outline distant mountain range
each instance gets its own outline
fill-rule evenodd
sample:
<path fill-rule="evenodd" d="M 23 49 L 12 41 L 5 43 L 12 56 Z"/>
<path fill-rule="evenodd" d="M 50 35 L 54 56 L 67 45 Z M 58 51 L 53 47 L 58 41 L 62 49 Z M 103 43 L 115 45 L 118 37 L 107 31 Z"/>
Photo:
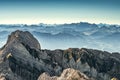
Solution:
<path fill-rule="evenodd" d="M 116 52 L 120 52 L 120 42 L 119 44 L 120 38 L 120 26 L 118 25 L 100 24 L 92 24 L 85 22 L 80 22 L 80 23 L 62 24 L 56 24 L 52 25 L 46 24 L 42 24 L 42 23 L 38 25 L 26 25 L 22 24 L 14 25 L 0 25 L 0 47 L 2 47 L 5 43 L 7 39 L 7 36 L 12 32 L 16 30 L 30 31 L 38 40 L 41 44 L 41 47 L 44 49 L 66 49 L 70 47 L 75 47 L 82 48 L 80 47 L 91 48 L 98 49 L 107 51 Z"/>

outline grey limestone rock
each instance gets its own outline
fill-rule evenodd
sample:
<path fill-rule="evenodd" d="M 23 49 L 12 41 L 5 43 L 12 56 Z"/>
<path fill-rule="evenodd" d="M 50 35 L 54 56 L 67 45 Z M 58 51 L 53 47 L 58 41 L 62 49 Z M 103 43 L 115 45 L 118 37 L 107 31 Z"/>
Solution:
<path fill-rule="evenodd" d="M 11 33 L 11 35 L 9 35 L 7 42 L 0 50 L 0 74 L 2 74 L 2 76 L 0 76 L 0 78 L 3 78 L 7 80 L 37 80 L 38 78 L 42 73 L 42 76 L 44 72 L 49 74 L 48 77 L 51 78 L 51 76 L 59 76 L 64 74 L 60 74 L 66 69 L 71 68 L 75 70 L 77 70 L 89 77 L 89 79 L 96 80 L 111 80 L 111 78 L 116 78 L 119 80 L 120 80 L 120 54 L 118 53 L 111 53 L 104 51 L 96 50 L 92 49 L 80 48 L 82 49 L 76 48 L 71 48 L 64 50 L 57 49 L 57 50 L 46 50 L 41 49 L 39 42 L 35 39 L 33 35 L 27 31 L 24 32 L 22 31 L 17 30 L 17 31 Z M 45 76 L 47 75 L 45 74 L 44 74 Z"/>

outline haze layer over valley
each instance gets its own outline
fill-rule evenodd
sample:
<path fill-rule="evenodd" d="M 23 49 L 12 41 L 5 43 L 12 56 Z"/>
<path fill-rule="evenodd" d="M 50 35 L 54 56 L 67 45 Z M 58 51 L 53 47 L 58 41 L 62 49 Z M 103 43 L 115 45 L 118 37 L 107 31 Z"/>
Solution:
<path fill-rule="evenodd" d="M 56 25 L 58 24 L 52 25 L 45 24 L 33 25 L 19 25 L 21 24 L 15 25 L 0 25 L 0 47 L 1 47 L 5 44 L 7 40 L 7 36 L 12 32 L 16 30 L 20 30 L 27 31 L 31 32 L 38 40 L 41 44 L 41 48 L 44 49 L 53 49 L 51 50 L 58 49 L 76 48 L 90 48 L 102 50 L 113 52 L 120 52 L 120 42 L 119 44 L 120 38 L 120 27 L 119 25 L 115 25 L 97 24 L 91 24 L 86 22 L 83 22 L 79 23 L 64 24 Z"/>

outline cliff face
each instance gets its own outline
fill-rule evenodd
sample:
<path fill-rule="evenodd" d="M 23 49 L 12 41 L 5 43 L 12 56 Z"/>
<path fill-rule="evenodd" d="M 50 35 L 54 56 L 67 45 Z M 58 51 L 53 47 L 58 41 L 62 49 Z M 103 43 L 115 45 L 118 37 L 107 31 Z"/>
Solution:
<path fill-rule="evenodd" d="M 71 70 L 66 68 L 72 68 L 81 72 L 85 74 L 90 78 L 88 79 L 101 80 L 109 80 L 113 78 L 116 78 L 120 80 L 120 54 L 118 53 L 111 53 L 103 51 L 96 50 L 83 48 L 82 49 L 74 48 L 70 48 L 66 50 L 42 50 L 38 41 L 28 32 L 18 31 L 16 31 L 12 33 L 11 34 L 8 38 L 8 40 L 6 44 L 1 48 L 0 53 L 0 75 L 2 75 L 1 79 L 2 78 L 4 78 L 8 80 L 36 80 L 39 78 L 37 77 L 42 78 L 41 76 L 43 75 L 47 76 L 46 75 L 51 78 L 50 76 L 60 76 L 61 77 L 56 77 L 57 79 L 58 80 L 62 80 L 60 79 L 65 77 L 62 77 L 65 75 L 63 70 L 67 69 L 68 72 Z M 65 78 L 65 80 L 67 80 L 66 77 Z M 46 72 L 47 74 L 43 73 Z M 48 73 L 49 75 L 49 76 L 47 75 Z"/>
<path fill-rule="evenodd" d="M 30 79 L 32 80 L 37 79 L 38 76 L 40 72 L 38 69 L 40 68 L 40 70 L 42 66 L 40 67 L 38 66 L 41 65 L 38 61 L 35 60 L 35 58 L 36 58 L 40 50 L 40 46 L 38 42 L 29 32 L 16 31 L 10 34 L 12 35 L 9 35 L 8 40 L 5 46 L 2 48 L 0 58 L 1 59 L 0 62 L 1 62 L 0 65 L 1 72 L 0 73 L 3 73 L 6 77 L 7 79 L 14 80 L 14 79 L 19 80 L 19 77 L 17 76 L 20 76 L 20 80 L 30 80 Z M 38 53 L 37 52 L 38 50 Z M 37 66 L 34 66 L 35 65 Z M 14 78 L 15 77 L 17 78 Z"/>

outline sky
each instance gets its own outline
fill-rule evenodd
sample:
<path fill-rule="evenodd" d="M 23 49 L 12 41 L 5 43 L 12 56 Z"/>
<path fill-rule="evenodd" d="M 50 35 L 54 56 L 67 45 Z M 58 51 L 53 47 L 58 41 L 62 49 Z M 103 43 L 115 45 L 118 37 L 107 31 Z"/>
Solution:
<path fill-rule="evenodd" d="M 52 24 L 56 24 L 73 23 L 81 22 L 98 23 L 117 24 L 120 24 L 120 0 L 0 0 L 0 24 L 37 24 L 41 23 Z"/>

